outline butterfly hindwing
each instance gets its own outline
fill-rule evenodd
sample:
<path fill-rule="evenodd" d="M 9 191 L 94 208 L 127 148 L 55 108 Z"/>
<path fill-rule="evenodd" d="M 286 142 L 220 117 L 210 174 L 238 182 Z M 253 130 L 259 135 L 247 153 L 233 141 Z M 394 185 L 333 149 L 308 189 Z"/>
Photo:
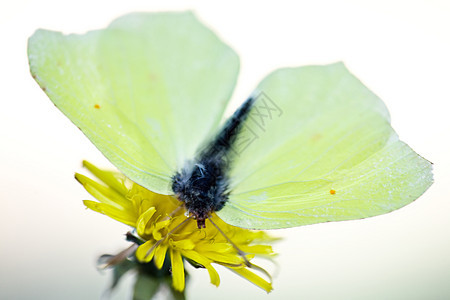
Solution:
<path fill-rule="evenodd" d="M 218 215 L 229 224 L 248 228 L 263 229 L 282 228 L 324 222 L 364 218 L 385 213 L 406 205 L 421 195 L 432 183 L 431 164 L 417 154 L 407 145 L 401 141 L 390 126 L 389 115 L 382 101 L 346 70 L 342 63 L 325 66 L 312 66 L 275 71 L 262 81 L 255 93 L 256 103 L 238 138 L 241 142 L 236 145 L 230 173 L 230 194 L 228 202 Z"/>

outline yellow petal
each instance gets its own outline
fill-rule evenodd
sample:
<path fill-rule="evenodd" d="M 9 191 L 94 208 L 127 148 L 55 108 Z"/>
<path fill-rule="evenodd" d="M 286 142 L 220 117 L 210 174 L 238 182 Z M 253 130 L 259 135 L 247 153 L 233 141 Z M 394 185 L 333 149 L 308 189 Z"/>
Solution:
<path fill-rule="evenodd" d="M 117 177 L 117 173 L 115 172 L 101 170 L 92 164 L 85 160 L 83 162 L 83 166 L 85 167 L 93 174 L 114 190 L 120 194 L 124 196 L 126 195 L 128 191 L 127 187 L 123 184 L 123 181 L 118 180 Z"/>
<path fill-rule="evenodd" d="M 130 215 L 129 212 L 122 210 L 110 205 L 93 201 L 88 200 L 84 200 L 83 202 L 87 208 L 91 209 L 95 211 L 106 215 L 120 222 L 128 225 L 134 227 L 136 222 L 136 218 L 134 215 Z"/>
<path fill-rule="evenodd" d="M 216 270 L 212 267 L 211 262 L 210 260 L 205 257 L 201 256 L 201 255 L 194 251 L 186 251 L 182 250 L 181 253 L 183 256 L 196 262 L 204 266 L 207 270 L 209 274 L 211 283 L 217 286 L 219 286 L 220 282 L 220 278 Z"/>
<path fill-rule="evenodd" d="M 227 252 L 235 250 L 234 249 L 234 247 L 230 244 L 228 242 L 224 243 L 211 243 L 208 241 L 204 242 L 201 242 L 197 243 L 196 248 L 197 252 L 216 252 L 223 253 Z"/>
<path fill-rule="evenodd" d="M 253 237 L 252 236 L 253 242 L 260 241 L 273 242 L 281 240 L 281 238 L 279 237 L 270 236 L 267 232 L 261 231 L 252 231 Z"/>
<path fill-rule="evenodd" d="M 147 227 L 147 225 L 149 221 L 156 211 L 156 207 L 149 207 L 144 213 L 140 215 L 136 223 L 136 227 L 138 235 L 143 236 L 151 234 L 151 226 Z"/>
<path fill-rule="evenodd" d="M 155 266 L 159 269 L 161 269 L 163 265 L 165 259 L 168 246 L 168 244 L 167 243 L 163 243 L 157 247 L 156 248 L 154 252 L 154 262 Z"/>
<path fill-rule="evenodd" d="M 243 259 L 238 255 L 236 253 L 224 254 L 216 252 L 202 252 L 202 256 L 203 255 L 209 259 L 214 262 L 232 265 L 239 266 L 237 265 L 242 265 L 243 261 Z"/>
<path fill-rule="evenodd" d="M 188 239 L 181 240 L 179 241 L 175 241 L 172 239 L 170 239 L 170 243 L 173 248 L 177 249 L 190 250 L 194 249 L 196 245 L 195 244 L 192 240 Z"/>
<path fill-rule="evenodd" d="M 87 191 L 98 200 L 103 203 L 109 204 L 117 207 L 129 210 L 133 210 L 131 202 L 122 195 L 118 193 L 114 190 L 95 181 L 83 175 L 76 173 L 75 177 L 79 183 L 80 182 Z"/>
<path fill-rule="evenodd" d="M 271 246 L 267 245 L 252 245 L 250 246 L 240 246 L 240 248 L 243 252 L 247 253 L 256 254 L 262 255 L 260 254 L 268 255 L 272 255 L 274 254 Z"/>
<path fill-rule="evenodd" d="M 153 236 L 155 240 L 159 240 L 163 237 L 160 231 L 161 229 L 166 228 L 167 228 L 171 221 L 170 220 L 166 220 L 164 221 L 156 222 L 155 227 L 153 231 Z"/>
<path fill-rule="evenodd" d="M 229 269 L 243 277 L 257 286 L 263 289 L 268 293 L 273 290 L 272 284 L 249 270 L 245 268 L 229 268 Z"/>
<path fill-rule="evenodd" d="M 181 292 L 184 290 L 185 286 L 185 279 L 184 266 L 182 258 L 180 252 L 172 249 L 170 249 L 170 253 L 172 269 L 172 282 L 174 289 Z"/>
<path fill-rule="evenodd" d="M 143 244 L 139 246 L 139 247 L 136 251 L 136 258 L 141 262 L 150 262 L 152 259 L 155 253 L 155 251 L 154 250 L 149 253 L 150 249 L 153 247 L 154 243 L 153 241 L 148 241 Z"/>

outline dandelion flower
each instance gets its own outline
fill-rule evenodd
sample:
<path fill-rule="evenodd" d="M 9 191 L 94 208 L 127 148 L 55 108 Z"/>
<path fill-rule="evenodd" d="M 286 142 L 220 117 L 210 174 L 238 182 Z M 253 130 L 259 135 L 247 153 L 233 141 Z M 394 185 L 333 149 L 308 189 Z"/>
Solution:
<path fill-rule="evenodd" d="M 255 256 L 270 258 L 274 256 L 273 248 L 267 244 L 275 240 L 264 232 L 244 229 L 228 225 L 213 213 L 206 228 L 199 229 L 195 220 L 188 216 L 186 210 L 180 201 L 171 196 L 156 194 L 132 182 L 121 173 L 101 170 L 84 160 L 83 165 L 97 177 L 102 183 L 97 182 L 81 174 L 75 174 L 76 178 L 97 201 L 84 200 L 84 204 L 89 208 L 130 226 L 134 229 L 134 233 L 140 245 L 131 248 L 138 260 L 143 263 L 153 261 L 157 268 L 161 269 L 167 256 L 170 258 L 172 273 L 173 286 L 175 290 L 183 291 L 185 287 L 185 280 L 184 261 L 189 261 L 193 266 L 205 268 L 209 274 L 211 283 L 217 286 L 221 283 L 214 264 L 222 265 L 268 292 L 272 290 L 271 282 L 266 280 L 253 271 L 258 270 L 270 277 L 266 271 L 250 262 Z"/>

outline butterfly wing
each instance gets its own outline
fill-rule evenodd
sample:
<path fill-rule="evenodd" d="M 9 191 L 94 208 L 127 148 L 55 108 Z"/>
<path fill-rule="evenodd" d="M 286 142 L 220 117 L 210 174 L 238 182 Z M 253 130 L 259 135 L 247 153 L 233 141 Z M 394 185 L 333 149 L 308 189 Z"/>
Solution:
<path fill-rule="evenodd" d="M 89 32 L 84 35 L 68 35 L 39 29 L 30 39 L 28 50 L 31 73 L 56 106 L 77 126 L 116 167 L 132 180 L 153 191 L 165 194 L 171 194 L 171 177 L 186 160 L 193 157 L 198 146 L 217 127 L 236 82 L 239 66 L 238 58 L 234 51 L 219 40 L 215 34 L 205 27 L 190 13 L 130 14 L 114 21 L 107 29 Z"/>
<path fill-rule="evenodd" d="M 419 197 L 432 183 L 431 164 L 402 142 L 391 127 L 388 111 L 381 100 L 371 92 L 346 69 L 342 63 L 325 66 L 313 66 L 277 70 L 262 81 L 255 92 L 256 101 L 234 147 L 235 155 L 230 175 L 232 192 L 225 206 L 218 214 L 226 223 L 247 228 L 264 229 L 283 228 L 323 222 L 357 219 L 383 214 L 404 206 Z"/>

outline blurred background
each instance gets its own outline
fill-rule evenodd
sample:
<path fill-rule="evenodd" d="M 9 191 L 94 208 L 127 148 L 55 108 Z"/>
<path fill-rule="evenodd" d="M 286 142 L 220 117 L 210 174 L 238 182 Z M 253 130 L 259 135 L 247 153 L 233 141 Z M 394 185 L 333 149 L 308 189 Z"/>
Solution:
<path fill-rule="evenodd" d="M 181 1 L 22 1 L 0 2 L 0 202 L 0 299 L 100 299 L 111 280 L 110 272 L 99 273 L 94 266 L 97 257 L 104 253 L 116 253 L 128 245 L 123 239 L 128 227 L 84 208 L 82 199 L 92 199 L 73 178 L 74 172 L 88 173 L 80 167 L 83 158 L 100 166 L 111 167 L 109 163 L 69 120 L 53 106 L 29 74 L 26 53 L 27 38 L 38 28 L 79 33 L 107 26 L 116 17 L 134 11 L 192 10 L 241 56 L 241 71 L 237 87 L 232 100 L 232 108 L 244 100 L 263 77 L 276 68 L 343 61 L 352 72 L 385 101 L 391 113 L 393 127 L 415 151 L 434 163 L 435 184 L 418 200 L 404 208 L 389 214 L 364 220 L 322 224 L 271 232 L 285 239 L 275 245 L 278 256 L 279 270 L 274 279 L 274 291 L 269 295 L 226 269 L 218 267 L 222 280 L 219 288 L 211 286 L 206 270 L 190 270 L 191 277 L 187 290 L 187 299 L 337 299 L 450 299 L 450 123 L 449 119 L 450 99 L 450 2 L 433 0 L 401 1 L 320 0 L 316 1 L 228 1 L 220 2 L 203 0 Z M 112 299 L 130 299 L 132 275 L 125 277 Z"/>

